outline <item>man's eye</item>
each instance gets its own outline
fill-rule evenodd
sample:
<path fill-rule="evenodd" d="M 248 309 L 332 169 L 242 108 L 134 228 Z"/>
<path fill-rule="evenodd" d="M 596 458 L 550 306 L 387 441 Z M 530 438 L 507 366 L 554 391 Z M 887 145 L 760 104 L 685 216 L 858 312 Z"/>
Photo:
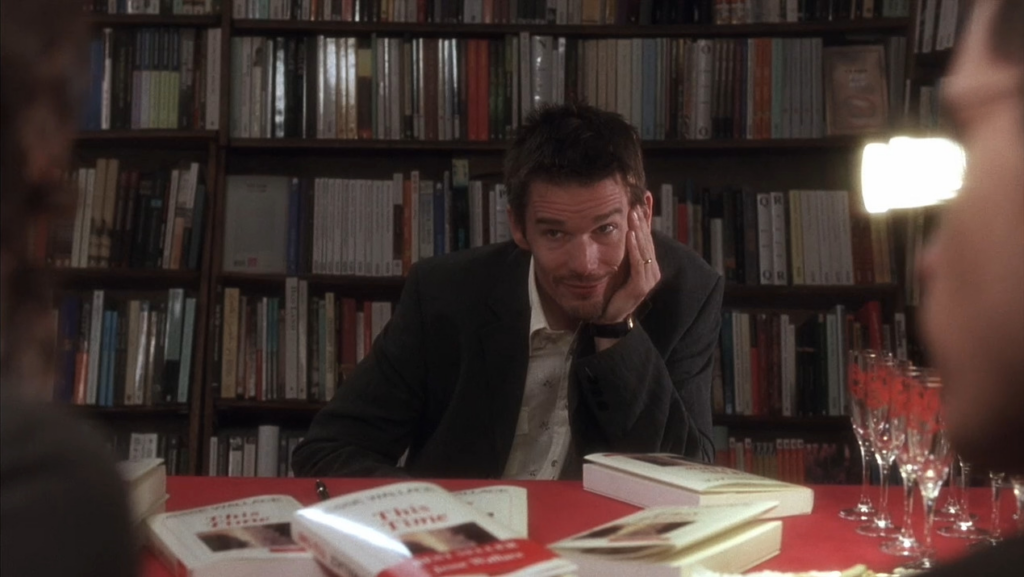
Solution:
<path fill-rule="evenodd" d="M 598 233 L 603 234 L 610 234 L 617 229 L 616 225 L 612 224 L 606 224 L 601 226 L 597 229 Z"/>
<path fill-rule="evenodd" d="M 563 236 L 563 232 L 556 230 L 545 230 L 542 234 L 546 237 L 552 239 L 558 239 Z"/>

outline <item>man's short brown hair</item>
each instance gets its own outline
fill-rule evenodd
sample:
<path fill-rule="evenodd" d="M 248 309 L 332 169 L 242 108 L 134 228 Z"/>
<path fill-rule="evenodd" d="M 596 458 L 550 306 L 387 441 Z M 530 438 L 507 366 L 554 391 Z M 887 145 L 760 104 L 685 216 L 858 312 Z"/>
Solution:
<path fill-rule="evenodd" d="M 508 202 L 515 218 L 524 225 L 530 185 L 539 181 L 555 184 L 590 185 L 612 177 L 619 177 L 628 190 L 630 207 L 643 203 L 646 187 L 640 138 L 635 129 L 619 115 L 584 104 L 546 105 L 531 113 L 519 130 L 505 157 L 504 172 L 508 193 Z"/>

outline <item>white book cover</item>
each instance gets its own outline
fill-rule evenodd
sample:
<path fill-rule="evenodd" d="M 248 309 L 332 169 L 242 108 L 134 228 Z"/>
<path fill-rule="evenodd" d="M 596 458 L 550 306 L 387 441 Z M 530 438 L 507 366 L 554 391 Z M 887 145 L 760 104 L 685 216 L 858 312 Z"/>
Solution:
<path fill-rule="evenodd" d="M 813 491 L 809 488 L 725 467 L 693 461 L 678 455 L 663 453 L 641 453 L 635 454 L 597 453 L 586 456 L 583 473 L 583 486 L 587 490 L 642 507 L 669 505 L 678 506 L 698 506 L 749 503 L 759 501 L 777 501 L 778 505 L 766 513 L 764 517 L 773 518 L 810 513 L 813 507 Z"/>
<path fill-rule="evenodd" d="M 537 543 L 521 538 L 517 533 L 463 502 L 437 485 L 421 482 L 403 482 L 342 496 L 294 512 L 291 529 L 298 542 L 306 547 L 326 566 L 340 575 L 355 577 L 369 577 L 426 573 L 435 576 L 476 574 L 498 576 L 556 576 L 574 573 L 575 566 Z"/>
<path fill-rule="evenodd" d="M 329 577 L 330 573 L 316 562 L 315 558 L 293 539 L 290 521 L 293 514 L 302 507 L 293 497 L 281 495 L 266 495 L 194 509 L 157 515 L 147 521 L 151 546 L 154 551 L 176 577 L 235 577 L 250 576 Z"/>
<path fill-rule="evenodd" d="M 528 537 L 528 509 L 527 492 L 525 488 L 507 485 L 496 485 L 456 492 L 452 493 L 465 503 L 494 519 L 499 523 L 515 532 L 520 537 Z"/>
<path fill-rule="evenodd" d="M 778 554 L 781 549 L 782 524 L 778 521 L 756 521 L 758 517 L 775 504 L 774 502 L 692 508 L 666 507 L 648 509 L 595 528 L 553 544 L 552 548 L 579 564 L 581 575 L 594 576 L 644 575 L 649 576 L 686 576 L 699 567 L 717 570 L 741 571 Z"/>

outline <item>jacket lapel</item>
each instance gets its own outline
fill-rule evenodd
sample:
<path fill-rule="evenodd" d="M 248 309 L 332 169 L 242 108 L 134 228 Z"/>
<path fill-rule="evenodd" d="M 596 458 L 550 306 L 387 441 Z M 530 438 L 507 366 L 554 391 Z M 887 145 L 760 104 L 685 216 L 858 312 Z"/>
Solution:
<path fill-rule="evenodd" d="M 481 345 L 485 375 L 485 396 L 483 405 L 489 413 L 492 433 L 494 461 L 490 465 L 494 478 L 502 475 L 513 442 L 523 395 L 529 352 L 528 336 L 530 313 L 527 284 L 530 254 L 517 249 L 509 258 L 501 278 L 496 284 L 489 301 L 491 317 L 483 320 L 478 335 Z"/>

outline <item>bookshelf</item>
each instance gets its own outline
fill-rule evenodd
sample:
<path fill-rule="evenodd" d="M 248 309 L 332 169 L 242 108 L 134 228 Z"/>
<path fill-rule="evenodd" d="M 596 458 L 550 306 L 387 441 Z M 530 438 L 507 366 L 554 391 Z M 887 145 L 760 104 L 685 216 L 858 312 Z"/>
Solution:
<path fill-rule="evenodd" d="M 218 14 L 89 14 L 94 28 L 141 36 L 155 33 L 177 38 L 190 29 L 203 49 L 194 53 L 198 85 L 211 99 L 198 101 L 186 128 L 84 129 L 76 139 L 76 160 L 89 166 L 99 158 L 121 158 L 123 165 L 146 171 L 174 167 L 187 162 L 199 163 L 207 194 L 200 259 L 193 270 L 82 267 L 54 269 L 57 291 L 109 291 L 129 294 L 162 293 L 177 286 L 195 297 L 195 327 L 187 402 L 149 406 L 75 407 L 114 429 L 151 424 L 158 428 L 179 427 L 189 455 L 187 473 L 205 474 L 210 460 L 210 438 L 225 430 L 275 423 L 301 430 L 323 405 L 323 401 L 226 399 L 210 387 L 218 382 L 223 290 L 231 288 L 260 297 L 282 297 L 287 277 L 299 278 L 317 297 L 330 293 L 359 302 L 397 301 L 405 282 L 402 276 L 377 277 L 313 273 L 308 267 L 295 273 L 229 272 L 224 265 L 228 182 L 233 177 L 262 174 L 300 178 L 390 179 L 393 172 L 421 171 L 426 179 L 439 180 L 455 158 L 468 160 L 471 179 L 495 181 L 507 142 L 501 138 L 467 139 L 359 138 L 309 137 L 254 137 L 235 134 L 232 127 L 234 81 L 238 74 L 232 52 L 236 38 L 281 38 L 287 42 L 314 41 L 316 37 L 370 39 L 450 39 L 455 42 L 541 36 L 567 38 L 567 42 L 689 40 L 737 42 L 751 38 L 806 39 L 821 38 L 825 46 L 853 43 L 886 43 L 886 39 L 917 34 L 913 2 L 883 2 L 889 8 L 908 4 L 899 17 L 851 18 L 840 12 L 807 21 L 716 24 L 705 12 L 700 23 L 646 24 L 559 24 L 519 22 L 464 23 L 456 21 L 470 4 L 435 0 L 427 8 L 442 4 L 456 16 L 440 22 L 404 22 L 232 17 L 237 3 L 221 1 Z M 681 139 L 666 128 L 660 138 L 643 141 L 649 181 L 654 185 L 680 182 L 691 174 L 704 187 L 750 184 L 759 190 L 820 189 L 855 190 L 857 154 L 865 141 L 885 139 L 889 133 L 761 138 Z M 765 286 L 729 283 L 724 308 L 758 311 L 826 310 L 841 304 L 854 311 L 868 301 L 879 301 L 886 317 L 905 308 L 900 276 L 885 284 Z M 818 436 L 841 435 L 847 426 L 843 417 L 791 417 L 718 414 L 714 424 L 760 435 L 808 432 Z M 909 75 L 920 75 L 912 55 L 907 56 Z M 270 0 L 271 9 L 286 8 L 293 3 Z M 339 365 L 339 375 L 349 371 L 352 364 Z M 591 0 L 569 1 L 578 7 Z"/>

